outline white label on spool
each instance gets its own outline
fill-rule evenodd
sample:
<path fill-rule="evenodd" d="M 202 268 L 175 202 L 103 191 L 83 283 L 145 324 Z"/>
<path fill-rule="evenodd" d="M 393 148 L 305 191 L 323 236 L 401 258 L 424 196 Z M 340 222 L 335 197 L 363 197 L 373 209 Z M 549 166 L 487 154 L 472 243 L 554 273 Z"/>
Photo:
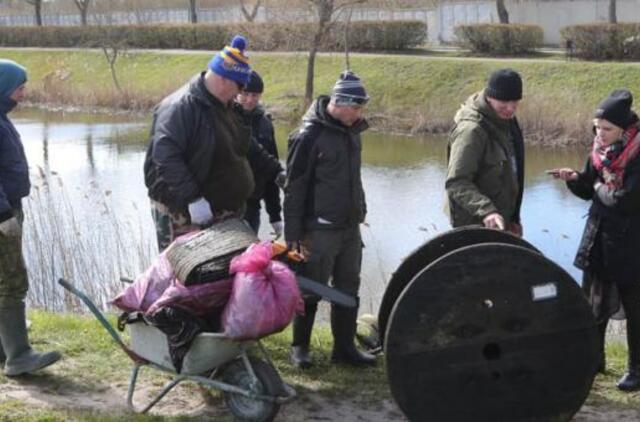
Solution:
<path fill-rule="evenodd" d="M 538 301 L 545 300 L 557 297 L 557 288 L 555 283 L 545 283 L 547 284 L 537 285 L 532 287 L 532 295 L 533 301 Z"/>

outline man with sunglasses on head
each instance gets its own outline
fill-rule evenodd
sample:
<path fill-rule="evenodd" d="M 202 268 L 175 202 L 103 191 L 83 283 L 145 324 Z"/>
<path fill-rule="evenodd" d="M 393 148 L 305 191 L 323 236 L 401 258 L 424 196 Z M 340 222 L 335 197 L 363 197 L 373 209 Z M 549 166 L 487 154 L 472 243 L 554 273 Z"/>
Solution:
<path fill-rule="evenodd" d="M 230 44 L 216 54 L 208 64 L 208 69 L 195 76 L 185 85 L 167 97 L 155 108 L 147 153 L 144 166 L 145 183 L 151 200 L 152 214 L 156 227 L 159 250 L 163 250 L 178 236 L 192 230 L 204 227 L 226 218 L 243 216 L 245 204 L 254 189 L 254 178 L 247 158 L 250 148 L 250 128 L 241 106 L 233 100 L 249 81 L 251 71 L 245 51 L 246 41 L 242 36 L 235 36 Z M 260 149 L 265 159 L 271 159 L 267 153 Z"/>
<path fill-rule="evenodd" d="M 290 249 L 300 250 L 306 259 L 301 272 L 304 276 L 325 284 L 331 279 L 333 287 L 357 297 L 360 285 L 362 246 L 359 224 L 364 221 L 366 210 L 365 198 L 361 178 L 361 133 L 369 127 L 363 116 L 364 107 L 369 99 L 360 79 L 353 72 L 345 71 L 339 77 L 330 96 L 319 96 L 308 110 L 299 129 L 290 136 L 287 163 L 287 179 L 284 198 L 285 238 Z M 332 361 L 357 366 L 375 366 L 375 357 L 356 348 L 354 342 L 358 309 L 331 305 L 331 327 L 334 340 Z M 305 314 L 294 317 L 291 356 L 292 364 L 299 368 L 306 368 L 312 365 L 309 347 L 319 296 L 305 296 Z"/>
<path fill-rule="evenodd" d="M 247 202 L 244 218 L 257 234 L 259 230 L 261 221 L 260 213 L 261 207 L 261 201 L 264 201 L 271 226 L 274 234 L 278 237 L 282 236 L 283 226 L 281 215 L 280 187 L 280 181 L 284 179 L 282 171 L 278 161 L 278 154 L 273 123 L 270 115 L 265 110 L 260 102 L 265 87 L 261 76 L 253 69 L 249 82 L 239 94 L 236 100 L 243 108 L 251 125 L 252 149 L 259 145 L 275 159 L 276 163 L 260 160 L 254 160 L 252 153 L 249 158 L 255 182 L 255 189 Z"/>

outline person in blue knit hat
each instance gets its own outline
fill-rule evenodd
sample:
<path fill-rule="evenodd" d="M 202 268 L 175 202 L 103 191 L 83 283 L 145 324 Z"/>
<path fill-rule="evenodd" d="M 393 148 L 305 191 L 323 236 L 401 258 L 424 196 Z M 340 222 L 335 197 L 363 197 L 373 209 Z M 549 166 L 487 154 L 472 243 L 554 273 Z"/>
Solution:
<path fill-rule="evenodd" d="M 30 186 L 28 166 L 21 139 L 15 127 L 9 119 L 8 114 L 25 98 L 27 77 L 26 69 L 13 61 L 0 59 L 0 256 L 2 260 L 0 266 L 0 362 L 4 364 L 4 373 L 8 376 L 15 376 L 32 373 L 56 362 L 61 356 L 58 352 L 36 353 L 30 346 L 27 331 L 25 311 L 25 300 L 28 289 L 28 278 L 22 254 L 22 232 L 23 214 L 21 200 L 29 194 Z"/>
<path fill-rule="evenodd" d="M 369 127 L 364 117 L 364 108 L 369 99 L 361 79 L 352 71 L 345 71 L 338 78 L 330 96 L 322 95 L 316 99 L 307 112 L 299 129 L 289 139 L 286 188 L 283 206 L 285 239 L 290 249 L 300 250 L 307 258 L 302 269 L 302 275 L 325 284 L 331 282 L 334 287 L 357 298 L 359 292 L 362 251 L 360 224 L 364 222 L 366 211 L 365 197 L 361 177 L 361 133 Z M 333 362 L 362 367 L 376 365 L 375 356 L 357 349 L 354 343 L 357 324 L 358 308 L 347 308 L 333 304 L 331 308 L 331 328 L 334 342 L 331 357 Z M 319 296 L 305 296 L 305 315 L 296 315 L 293 322 L 293 337 L 290 354 L 292 365 L 302 369 L 311 367 L 310 342 Z"/>
<path fill-rule="evenodd" d="M 250 141 L 250 129 L 241 107 L 233 100 L 250 80 L 251 69 L 246 51 L 247 43 L 244 37 L 238 35 L 211 59 L 206 70 L 196 75 L 185 85 L 161 101 L 154 110 L 150 139 L 144 166 L 144 175 L 156 228 L 159 250 L 163 250 L 178 236 L 192 230 L 202 228 L 221 220 L 232 217 L 242 217 L 245 205 L 254 188 L 253 176 L 248 161 Z M 281 172 L 280 163 L 263 150 L 259 150 L 257 159 L 268 163 L 273 172 Z"/>

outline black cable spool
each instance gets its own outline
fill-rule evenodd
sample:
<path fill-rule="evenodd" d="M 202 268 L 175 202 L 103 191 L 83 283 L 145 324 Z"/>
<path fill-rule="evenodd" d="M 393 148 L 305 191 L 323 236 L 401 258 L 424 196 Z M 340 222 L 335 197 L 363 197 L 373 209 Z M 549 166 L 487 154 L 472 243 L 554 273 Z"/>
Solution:
<path fill-rule="evenodd" d="M 515 240 L 510 243 L 482 242 L 456 248 L 436 258 L 417 272 L 396 297 L 386 325 L 384 349 L 391 394 L 410 421 L 567 421 L 578 411 L 588 396 L 598 365 L 598 336 L 594 317 L 581 289 L 568 273 L 531 247 L 518 246 Z M 456 230 L 432 240 L 447 244 L 447 236 L 458 237 L 466 230 L 477 232 L 476 228 Z"/>

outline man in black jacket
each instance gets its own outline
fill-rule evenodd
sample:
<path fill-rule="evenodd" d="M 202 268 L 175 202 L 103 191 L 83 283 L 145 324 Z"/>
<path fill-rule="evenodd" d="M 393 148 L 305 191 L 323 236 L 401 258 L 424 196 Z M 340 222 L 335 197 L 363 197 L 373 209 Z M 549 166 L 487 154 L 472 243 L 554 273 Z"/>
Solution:
<path fill-rule="evenodd" d="M 164 250 L 175 237 L 194 229 L 202 228 L 226 218 L 243 216 L 246 201 L 254 189 L 253 175 L 247 158 L 250 152 L 250 129 L 241 107 L 233 100 L 249 81 L 251 70 L 244 52 L 247 43 L 243 37 L 235 36 L 230 45 L 221 50 L 209 63 L 207 70 L 197 75 L 188 83 L 165 99 L 155 108 L 151 132 L 151 138 L 144 165 L 145 182 L 152 205 L 152 212 L 157 231 L 159 250 Z M 280 169 L 279 163 L 259 148 L 256 153 L 274 162 L 272 169 L 276 175 Z"/>
<path fill-rule="evenodd" d="M 253 193 L 247 202 L 244 218 L 257 233 L 260 226 L 260 202 L 264 200 L 266 208 L 273 231 L 278 236 L 282 235 L 283 225 L 281 215 L 281 209 L 279 188 L 274 178 L 250 158 L 250 163 L 253 171 L 255 186 Z M 278 153 L 273 126 L 270 115 L 266 114 L 260 103 L 260 99 L 264 90 L 263 80 L 257 72 L 253 69 L 249 82 L 243 91 L 238 95 L 237 100 L 249 117 L 251 125 L 251 131 L 252 141 L 256 142 L 262 146 L 266 152 L 278 160 Z"/>
<path fill-rule="evenodd" d="M 57 352 L 37 353 L 31 348 L 28 338 L 25 313 L 25 299 L 28 289 L 28 277 L 22 254 L 22 234 L 23 214 L 21 202 L 22 198 L 28 196 L 30 189 L 29 173 L 27 161 L 20 136 L 7 115 L 25 96 L 26 91 L 27 74 L 24 68 L 13 61 L 0 59 L 0 364 L 4 364 L 4 373 L 8 376 L 15 376 L 34 372 L 56 362 L 62 356 Z"/>
<path fill-rule="evenodd" d="M 364 220 L 366 208 L 360 172 L 361 164 L 361 146 L 360 133 L 369 127 L 363 116 L 363 108 L 369 99 L 359 78 L 353 72 L 345 71 L 336 82 L 331 97 L 321 96 L 313 103 L 303 119 L 303 125 L 290 137 L 287 164 L 287 181 L 284 200 L 285 238 L 290 248 L 300 250 L 307 257 L 302 274 L 321 283 L 328 283 L 330 278 L 334 287 L 354 296 L 358 295 L 362 254 L 362 244 L 359 226 Z M 331 325 L 334 341 L 332 360 L 358 366 L 375 365 L 375 356 L 358 351 L 354 344 L 358 308 L 346 308 L 333 305 L 331 311 Z M 296 367 L 305 368 L 311 365 L 309 350 L 310 339 L 319 297 L 305 297 L 305 316 L 296 316 L 294 320 L 291 359 Z"/>

